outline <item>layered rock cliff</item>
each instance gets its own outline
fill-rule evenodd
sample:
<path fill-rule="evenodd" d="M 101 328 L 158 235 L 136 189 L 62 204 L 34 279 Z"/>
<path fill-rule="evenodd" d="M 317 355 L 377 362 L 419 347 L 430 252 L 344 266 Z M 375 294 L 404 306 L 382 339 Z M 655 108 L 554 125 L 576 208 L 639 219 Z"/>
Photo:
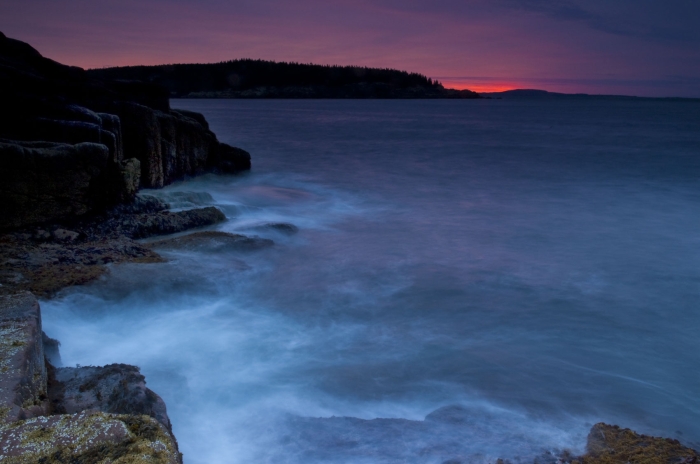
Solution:
<path fill-rule="evenodd" d="M 0 32 L 0 147 L 0 231 L 99 212 L 118 203 L 131 201 L 140 186 L 158 188 L 179 179 L 208 171 L 237 172 L 250 169 L 250 154 L 219 142 L 201 114 L 170 109 L 167 91 L 157 86 L 138 82 L 104 81 L 90 77 L 83 69 L 63 65 L 43 57 L 28 44 L 8 38 Z"/>

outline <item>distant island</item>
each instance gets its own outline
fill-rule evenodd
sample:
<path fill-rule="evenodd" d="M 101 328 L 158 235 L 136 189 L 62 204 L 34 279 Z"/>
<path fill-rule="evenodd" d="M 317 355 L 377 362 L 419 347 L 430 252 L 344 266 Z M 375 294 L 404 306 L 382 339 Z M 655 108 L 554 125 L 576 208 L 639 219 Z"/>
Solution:
<path fill-rule="evenodd" d="M 653 100 L 682 101 L 700 101 L 700 99 L 694 98 L 669 97 L 665 98 L 661 97 L 645 97 L 618 95 L 591 94 L 579 93 L 572 94 L 552 92 L 535 89 L 515 89 L 499 92 L 495 92 L 481 93 L 480 95 L 485 98 L 497 99 L 522 100 L 618 100 Z"/>
<path fill-rule="evenodd" d="M 482 98 L 478 93 L 467 90 L 446 89 L 440 82 L 420 74 L 391 69 L 350 66 L 335 66 L 242 59 L 210 64 L 176 64 L 170 65 L 117 67 L 87 70 L 91 77 L 107 81 L 140 81 L 158 85 L 166 89 L 172 98 L 329 98 L 354 99 L 473 99 Z"/>

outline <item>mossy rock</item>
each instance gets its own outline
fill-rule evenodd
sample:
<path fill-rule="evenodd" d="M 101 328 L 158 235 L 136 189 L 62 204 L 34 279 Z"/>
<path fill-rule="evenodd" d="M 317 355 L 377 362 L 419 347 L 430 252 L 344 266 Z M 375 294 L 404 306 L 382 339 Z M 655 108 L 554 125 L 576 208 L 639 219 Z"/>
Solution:
<path fill-rule="evenodd" d="M 84 412 L 79 414 L 39 417 L 10 424 L 0 429 L 0 443 L 2 443 L 2 462 L 9 464 L 62 464 L 66 463 L 77 464 L 140 464 L 144 463 L 159 464 L 175 464 L 183 462 L 175 442 L 164 427 L 155 420 L 145 415 L 119 415 L 96 412 Z"/>
<path fill-rule="evenodd" d="M 700 454 L 693 449 L 683 446 L 678 440 L 640 435 L 631 430 L 616 426 L 599 423 L 594 426 L 589 433 L 587 447 L 587 454 L 571 462 L 583 464 L 692 464 L 700 463 Z"/>

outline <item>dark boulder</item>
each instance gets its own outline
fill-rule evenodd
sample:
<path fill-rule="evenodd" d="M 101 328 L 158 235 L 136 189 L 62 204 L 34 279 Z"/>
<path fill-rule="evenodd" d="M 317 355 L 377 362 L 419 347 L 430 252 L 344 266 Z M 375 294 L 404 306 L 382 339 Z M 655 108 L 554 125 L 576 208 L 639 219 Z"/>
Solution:
<path fill-rule="evenodd" d="M 216 154 L 211 161 L 213 168 L 221 172 L 228 173 L 236 173 L 251 169 L 251 157 L 248 152 L 239 148 L 233 147 L 223 143 L 220 143 Z"/>
<path fill-rule="evenodd" d="M 72 367 L 57 368 L 53 370 L 48 392 L 53 414 L 72 414 L 87 410 L 95 410 L 108 413 L 122 414 L 147 415 L 154 418 L 172 432 L 171 424 L 166 411 L 166 406 L 162 399 L 146 386 L 145 378 L 137 367 L 124 364 L 113 364 L 102 367 Z"/>

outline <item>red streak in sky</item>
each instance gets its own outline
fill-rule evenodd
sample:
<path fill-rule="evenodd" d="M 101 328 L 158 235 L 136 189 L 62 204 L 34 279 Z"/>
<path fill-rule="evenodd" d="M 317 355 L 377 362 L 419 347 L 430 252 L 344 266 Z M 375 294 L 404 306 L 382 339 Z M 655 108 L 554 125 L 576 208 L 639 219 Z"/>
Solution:
<path fill-rule="evenodd" d="M 521 85 L 510 83 L 500 83 L 496 82 L 482 83 L 467 83 L 459 82 L 441 81 L 441 82 L 445 88 L 459 90 L 470 90 L 479 93 L 502 92 L 526 87 L 525 85 Z"/>

